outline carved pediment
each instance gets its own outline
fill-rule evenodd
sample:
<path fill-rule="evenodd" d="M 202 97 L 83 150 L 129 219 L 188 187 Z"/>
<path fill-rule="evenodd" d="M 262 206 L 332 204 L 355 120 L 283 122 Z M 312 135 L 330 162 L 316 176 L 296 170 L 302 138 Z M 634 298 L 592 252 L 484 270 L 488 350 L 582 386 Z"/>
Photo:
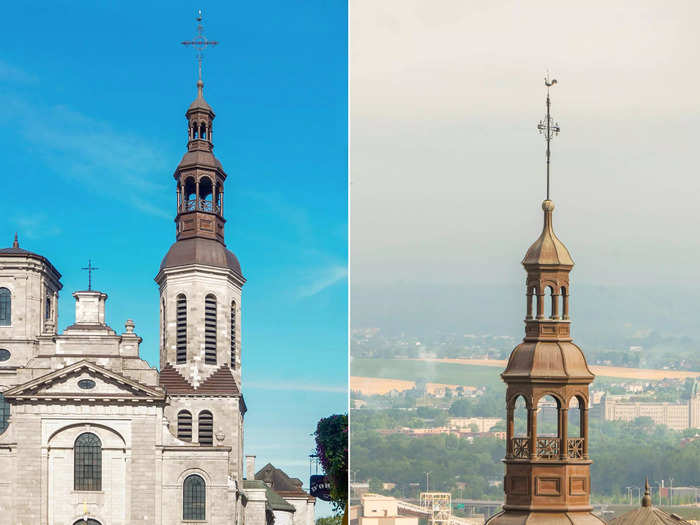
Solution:
<path fill-rule="evenodd" d="M 144 385 L 134 380 L 85 360 L 83 360 L 12 388 L 4 392 L 4 396 L 9 399 L 24 400 L 47 400 L 54 399 L 67 400 L 112 401 L 116 400 L 137 402 L 142 401 L 151 402 L 165 399 L 165 393 L 161 388 Z"/>

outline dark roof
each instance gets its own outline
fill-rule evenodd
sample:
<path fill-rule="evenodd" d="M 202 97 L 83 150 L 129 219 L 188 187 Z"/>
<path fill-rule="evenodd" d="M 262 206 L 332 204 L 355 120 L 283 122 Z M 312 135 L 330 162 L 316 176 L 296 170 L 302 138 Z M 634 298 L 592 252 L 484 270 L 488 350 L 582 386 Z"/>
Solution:
<path fill-rule="evenodd" d="M 33 252 L 23 249 L 19 247 L 16 234 L 13 245 L 12 247 L 5 248 L 0 249 L 0 256 L 29 257 L 37 259 L 43 262 L 57 275 L 58 279 L 60 279 L 61 275 L 47 258 Z"/>
<path fill-rule="evenodd" d="M 266 490 L 266 496 L 268 503 L 273 510 L 278 510 L 290 512 L 295 512 L 296 508 L 288 502 L 281 496 L 271 488 L 267 487 Z"/>
<path fill-rule="evenodd" d="M 188 382 L 186 378 L 169 363 L 160 371 L 159 380 L 160 387 L 164 387 L 168 394 L 186 394 L 240 396 L 240 391 L 233 376 L 229 367 L 224 364 L 212 374 L 196 388 Z"/>
<path fill-rule="evenodd" d="M 177 241 L 172 245 L 162 261 L 160 267 L 161 270 L 168 268 L 197 264 L 222 268 L 228 268 L 238 275 L 243 278 L 241 267 L 237 257 L 220 242 L 213 239 L 209 239 L 200 237 L 194 237 Z"/>
<path fill-rule="evenodd" d="M 270 487 L 275 491 L 283 495 L 288 495 L 297 494 L 300 496 L 308 495 L 302 488 L 302 481 L 297 478 L 291 478 L 283 471 L 275 467 L 269 462 L 255 474 L 255 479 L 264 481 Z"/>
<path fill-rule="evenodd" d="M 214 155 L 211 151 L 208 151 L 199 149 L 195 149 L 186 152 L 183 156 L 174 175 L 176 178 L 179 171 L 185 168 L 197 166 L 207 167 L 220 170 L 223 174 L 223 167 L 219 160 Z"/>

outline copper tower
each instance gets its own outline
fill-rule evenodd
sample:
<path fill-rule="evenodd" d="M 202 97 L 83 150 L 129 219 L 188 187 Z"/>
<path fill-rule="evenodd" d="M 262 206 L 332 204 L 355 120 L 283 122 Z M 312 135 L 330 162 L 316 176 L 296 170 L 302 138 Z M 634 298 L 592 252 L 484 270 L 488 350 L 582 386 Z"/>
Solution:
<path fill-rule="evenodd" d="M 589 385 L 594 379 L 581 349 L 571 341 L 569 309 L 570 285 L 569 275 L 574 263 L 567 249 L 554 233 L 553 222 L 554 203 L 547 197 L 542 206 L 544 216 L 542 233 L 528 250 L 522 262 L 527 274 L 526 280 L 527 300 L 524 341 L 512 351 L 505 370 L 500 376 L 507 385 L 506 396 L 507 426 L 503 511 L 488 520 L 489 525 L 513 525 L 539 523 L 556 524 L 599 524 L 604 522 L 591 513 L 590 494 L 590 459 L 588 453 L 588 423 Z M 544 436 L 538 434 L 538 420 L 543 416 L 537 405 L 546 396 L 554 398 L 556 406 L 556 435 Z M 527 428 L 524 435 L 515 435 L 515 406 L 519 399 L 523 399 L 527 414 Z M 568 410 L 573 404 L 580 408 L 579 434 L 570 437 L 568 427 Z M 549 87 L 556 82 L 547 80 L 547 121 L 545 125 L 548 164 L 552 127 L 550 113 Z"/>

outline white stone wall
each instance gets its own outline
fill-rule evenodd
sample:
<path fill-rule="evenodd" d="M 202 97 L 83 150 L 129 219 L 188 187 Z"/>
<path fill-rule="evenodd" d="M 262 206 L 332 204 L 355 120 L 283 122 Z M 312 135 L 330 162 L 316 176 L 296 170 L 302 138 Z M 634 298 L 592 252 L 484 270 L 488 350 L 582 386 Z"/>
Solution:
<path fill-rule="evenodd" d="M 198 444 L 198 428 L 199 414 L 206 409 L 213 414 L 214 439 L 214 445 L 230 447 L 231 451 L 229 455 L 228 473 L 235 481 L 242 481 L 241 451 L 239 453 L 239 444 L 241 440 L 242 426 L 242 417 L 239 410 L 239 398 L 227 397 L 201 396 L 171 396 L 170 402 L 165 409 L 165 416 L 168 422 L 170 431 L 173 436 L 177 436 L 177 413 L 182 410 L 188 410 L 192 415 L 192 444 Z"/>
<path fill-rule="evenodd" d="M 0 343 L 0 347 L 10 351 L 11 355 L 10 360 L 2 362 L 2 366 L 24 366 L 36 353 L 39 336 L 46 330 L 55 333 L 58 291 L 60 287 L 57 277 L 45 263 L 33 258 L 0 256 L 0 287 L 9 289 L 11 296 L 11 326 L 0 326 L 0 340 L 7 342 Z M 49 320 L 45 319 L 45 305 L 47 296 L 51 298 L 52 306 Z M 0 375 L 0 390 L 3 384 Z"/>
<path fill-rule="evenodd" d="M 233 272 L 227 270 L 202 266 L 194 266 L 164 270 L 160 283 L 161 322 L 166 325 L 161 327 L 161 366 L 170 363 L 195 385 L 199 384 L 215 370 L 223 364 L 230 364 L 230 320 L 231 302 L 235 301 L 238 309 L 236 328 L 237 339 L 236 346 L 237 353 L 234 374 L 240 386 L 241 358 L 241 285 Z M 206 365 L 204 357 L 204 313 L 205 297 L 212 293 L 217 299 L 217 365 Z M 187 363 L 178 365 L 176 358 L 176 313 L 177 297 L 183 293 L 187 299 Z"/>
<path fill-rule="evenodd" d="M 206 486 L 206 522 L 215 525 L 229 525 L 236 522 L 237 514 L 236 486 L 227 475 L 229 451 L 222 449 L 210 448 L 199 450 L 195 447 L 167 447 L 163 449 L 162 462 L 162 523 L 169 525 L 186 523 L 183 519 L 183 493 L 182 489 L 185 478 L 192 474 L 198 475 L 204 479 Z"/>
<path fill-rule="evenodd" d="M 285 495 L 284 499 L 294 506 L 296 510 L 293 517 L 294 525 L 314 525 L 315 521 L 315 501 L 309 501 L 310 498 L 306 496 L 298 498 L 290 497 Z"/>

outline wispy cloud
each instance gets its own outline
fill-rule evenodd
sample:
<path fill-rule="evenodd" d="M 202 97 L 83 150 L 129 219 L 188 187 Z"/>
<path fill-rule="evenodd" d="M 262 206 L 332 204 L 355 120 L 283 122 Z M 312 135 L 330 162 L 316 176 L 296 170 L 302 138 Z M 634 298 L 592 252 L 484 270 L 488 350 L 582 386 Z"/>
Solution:
<path fill-rule="evenodd" d="M 330 287 L 347 278 L 348 270 L 346 265 L 334 264 L 318 271 L 310 281 L 300 287 L 297 294 L 301 298 L 310 297 L 320 293 Z"/>
<path fill-rule="evenodd" d="M 274 383 L 246 382 L 245 385 L 246 388 L 262 390 L 283 391 L 298 391 L 315 392 L 338 393 L 347 393 L 348 390 L 346 386 L 342 385 L 326 385 L 306 383 L 285 382 L 279 383 Z"/>
<path fill-rule="evenodd" d="M 170 161 L 156 144 L 132 130 L 119 129 L 108 123 L 99 120 L 74 108 L 62 105 L 46 106 L 21 93 L 21 84 L 30 81 L 33 76 L 0 61 L 0 81 L 7 81 L 13 94 L 6 95 L 5 102 L 0 108 L 0 118 L 6 121 L 17 122 L 25 143 L 58 175 L 80 181 L 82 186 L 101 195 L 120 201 L 152 216 L 167 218 L 172 216 L 159 206 L 159 200 L 167 193 L 165 186 L 166 177 L 160 176 L 168 170 Z"/>
<path fill-rule="evenodd" d="M 38 82 L 38 77 L 13 66 L 5 62 L 0 60 L 0 81 L 16 84 L 34 84 Z"/>
<path fill-rule="evenodd" d="M 16 225 L 22 236 L 32 239 L 36 239 L 51 236 L 59 235 L 62 231 L 56 224 L 49 220 L 45 213 L 28 216 L 18 216 L 11 219 L 11 222 Z M 22 243 L 22 237 L 18 240 Z"/>

